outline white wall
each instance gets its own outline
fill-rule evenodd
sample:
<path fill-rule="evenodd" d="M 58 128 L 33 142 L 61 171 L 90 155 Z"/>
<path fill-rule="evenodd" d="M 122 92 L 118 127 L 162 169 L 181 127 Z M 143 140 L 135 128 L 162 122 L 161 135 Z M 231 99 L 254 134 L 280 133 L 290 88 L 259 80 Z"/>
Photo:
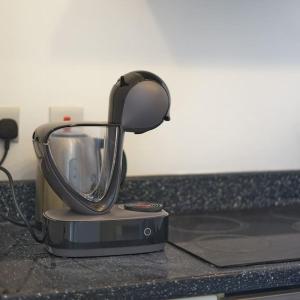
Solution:
<path fill-rule="evenodd" d="M 296 0 L 229 0 L 225 1 L 203 0 L 25 0 L 0 0 L 0 105 L 21 107 L 20 129 L 20 142 L 12 146 L 6 165 L 17 179 L 34 179 L 35 158 L 31 142 L 32 131 L 39 125 L 48 121 L 48 106 L 65 105 L 84 106 L 86 120 L 107 120 L 108 98 L 111 87 L 120 75 L 132 70 L 143 69 L 155 72 L 165 80 L 172 94 L 171 121 L 153 131 L 143 135 L 127 134 L 125 147 L 128 157 L 130 175 L 197 173 L 285 169 L 300 169 L 300 1 Z"/>

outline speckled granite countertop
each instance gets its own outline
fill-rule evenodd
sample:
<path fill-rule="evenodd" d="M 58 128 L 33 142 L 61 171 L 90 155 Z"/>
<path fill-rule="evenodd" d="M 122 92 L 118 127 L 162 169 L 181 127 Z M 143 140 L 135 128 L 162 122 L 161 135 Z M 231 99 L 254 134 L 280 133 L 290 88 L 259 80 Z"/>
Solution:
<path fill-rule="evenodd" d="M 0 237 L 1 241 L 0 254 L 0 287 L 1 299 L 153 299 L 169 299 L 187 296 L 203 295 L 221 293 L 231 293 L 300 285 L 300 262 L 295 262 L 223 269 L 219 269 L 187 254 L 168 244 L 164 252 L 148 254 L 113 257 L 73 259 L 55 257 L 50 255 L 44 250 L 42 245 L 34 243 L 25 230 L 3 222 L 0 226 Z"/>
<path fill-rule="evenodd" d="M 25 230 L 3 222 L 0 226 L 0 295 L 0 299 L 96 299 L 103 299 L 170 299 L 179 297 L 223 293 L 233 293 L 257 290 L 300 285 L 300 262 L 295 262 L 223 269 L 219 269 L 187 254 L 168 244 L 164 252 L 158 252 L 150 254 L 132 255 L 113 257 L 91 258 L 72 259 L 55 257 L 49 254 L 44 250 L 42 245 L 34 243 Z"/>
<path fill-rule="evenodd" d="M 219 269 L 168 244 L 164 252 L 148 254 L 113 257 L 75 259 L 54 257 L 48 254 L 40 244 L 36 244 L 30 237 L 26 230 L 4 222 L 0 223 L 0 299 L 165 299 L 169 299 L 190 296 L 224 293 L 235 293 L 265 289 L 296 287 L 300 286 L 300 261 L 294 262 Z M 131 195 L 129 198 L 146 196 L 148 200 L 161 199 L 173 214 L 191 211 L 200 212 L 231 209 L 260 208 L 298 203 L 300 193 L 297 188 L 300 180 L 300 172 L 267 173 L 232 175 L 186 176 L 147 179 L 133 179 L 128 181 L 123 191 L 127 191 L 126 195 Z M 17 184 L 17 194 L 28 217 L 32 215 L 32 207 L 34 191 L 34 185 L 29 182 Z M 0 186 L 0 198 L 7 200 L 8 190 L 6 184 Z M 126 196 L 121 194 L 121 200 L 126 202 Z"/>

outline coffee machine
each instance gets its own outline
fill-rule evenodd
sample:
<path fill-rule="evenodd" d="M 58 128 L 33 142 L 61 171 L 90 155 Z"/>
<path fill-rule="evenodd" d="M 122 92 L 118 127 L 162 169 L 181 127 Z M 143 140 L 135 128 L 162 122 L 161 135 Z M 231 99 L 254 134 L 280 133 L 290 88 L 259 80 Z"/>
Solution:
<path fill-rule="evenodd" d="M 142 199 L 137 203 L 116 204 L 125 167 L 124 163 L 123 142 L 126 131 L 141 134 L 157 127 L 165 120 L 169 120 L 170 96 L 167 86 L 157 75 L 146 71 L 134 71 L 121 76 L 112 89 L 109 100 L 108 123 L 92 123 L 88 122 L 78 123 L 69 122 L 57 123 L 48 123 L 37 128 L 33 135 L 33 142 L 36 155 L 38 159 L 37 184 L 36 211 L 36 221 L 45 233 L 44 243 L 48 251 L 56 256 L 77 257 L 100 256 L 143 253 L 163 250 L 168 235 L 168 214 L 159 203 L 150 203 Z"/>

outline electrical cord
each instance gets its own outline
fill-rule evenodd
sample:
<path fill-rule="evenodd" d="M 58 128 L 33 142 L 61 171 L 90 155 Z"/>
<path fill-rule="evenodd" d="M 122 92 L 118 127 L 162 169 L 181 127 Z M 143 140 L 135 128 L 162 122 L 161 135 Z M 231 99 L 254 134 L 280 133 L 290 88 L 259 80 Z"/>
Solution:
<path fill-rule="evenodd" d="M 26 225 L 25 224 L 14 219 L 2 213 L 0 213 L 0 217 L 14 224 L 15 225 L 22 227 L 26 227 Z"/>
<path fill-rule="evenodd" d="M 5 140 L 4 143 L 4 153 L 0 161 L 0 166 L 3 164 L 7 156 L 9 150 L 10 144 L 10 140 Z"/>
<path fill-rule="evenodd" d="M 12 176 L 8 170 L 2 166 L 8 154 L 10 146 L 10 139 L 5 139 L 4 142 L 4 153 L 0 161 L 0 171 L 1 171 L 7 176 L 11 190 L 12 194 L 13 201 L 16 209 L 20 216 L 23 221 L 24 222 L 21 222 L 7 215 L 0 212 L 0 216 L 4 219 L 18 226 L 25 227 L 28 229 L 31 235 L 36 242 L 43 243 L 45 239 L 46 235 L 45 235 L 41 238 L 34 233 L 34 228 L 25 217 L 20 208 L 16 199 L 14 188 L 14 182 Z M 3 204 L 6 206 L 4 202 Z"/>
<path fill-rule="evenodd" d="M 46 237 L 46 233 L 43 233 L 43 237 L 39 237 L 35 232 L 35 228 L 26 218 L 22 212 L 16 199 L 14 187 L 14 182 L 12 176 L 8 170 L 2 166 L 8 154 L 10 146 L 10 141 L 18 137 L 18 125 L 15 120 L 11 119 L 0 119 L 0 139 L 4 141 L 4 153 L 0 161 L 0 170 L 7 176 L 9 183 L 15 208 L 18 213 L 23 221 L 23 223 L 7 215 L 0 212 L 0 217 L 18 226 L 27 227 L 32 237 L 35 241 L 39 243 L 43 243 Z M 5 204 L 1 198 L 0 198 L 5 207 L 7 208 L 6 202 Z M 6 213 L 9 214 L 9 211 Z"/>
<path fill-rule="evenodd" d="M 0 216 L 4 219 L 18 226 L 26 227 L 27 226 L 23 223 L 5 214 L 1 213 L 0 212 Z M 7 138 L 4 142 L 4 153 L 0 161 L 0 167 L 4 162 L 6 158 L 9 151 L 10 144 L 10 140 L 8 139 Z M 6 206 L 6 204 L 1 200 L 4 206 Z"/>
<path fill-rule="evenodd" d="M 39 243 L 43 243 L 45 240 L 46 236 L 45 232 L 41 238 L 36 234 L 33 227 L 26 218 L 22 212 L 16 199 L 14 188 L 14 184 L 12 176 L 8 170 L 2 166 L 0 166 L 0 171 L 1 171 L 6 174 L 6 175 L 8 179 L 11 190 L 14 203 L 15 206 L 17 211 L 22 219 L 24 223 L 22 226 L 25 225 L 30 233 L 32 237 L 35 241 Z"/>

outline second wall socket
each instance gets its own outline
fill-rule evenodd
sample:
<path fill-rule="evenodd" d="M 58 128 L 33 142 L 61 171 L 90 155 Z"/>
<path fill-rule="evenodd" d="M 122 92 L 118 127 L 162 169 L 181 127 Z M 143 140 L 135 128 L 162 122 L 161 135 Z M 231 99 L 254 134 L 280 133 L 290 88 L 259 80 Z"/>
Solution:
<path fill-rule="evenodd" d="M 52 122 L 61 122 L 65 120 L 66 119 L 73 122 L 79 122 L 83 121 L 83 108 L 81 107 L 50 107 L 49 110 L 49 121 Z"/>
<path fill-rule="evenodd" d="M 18 107 L 12 107 L 0 106 L 0 121 L 1 119 L 5 119 L 7 118 L 15 120 L 18 125 L 18 130 L 20 133 L 20 126 L 19 122 L 20 112 L 20 108 Z M 18 137 L 15 139 L 11 141 L 13 142 L 18 142 L 19 140 L 19 134 L 18 132 Z"/>

